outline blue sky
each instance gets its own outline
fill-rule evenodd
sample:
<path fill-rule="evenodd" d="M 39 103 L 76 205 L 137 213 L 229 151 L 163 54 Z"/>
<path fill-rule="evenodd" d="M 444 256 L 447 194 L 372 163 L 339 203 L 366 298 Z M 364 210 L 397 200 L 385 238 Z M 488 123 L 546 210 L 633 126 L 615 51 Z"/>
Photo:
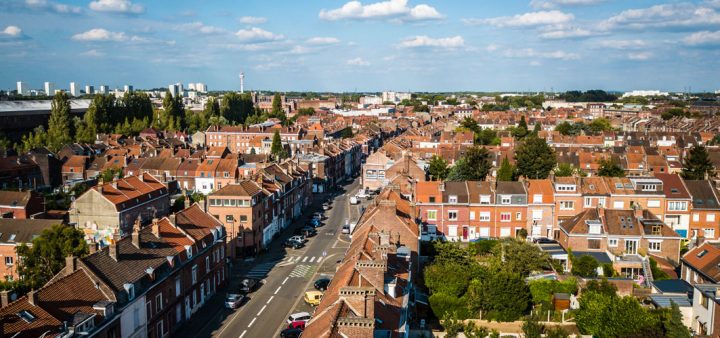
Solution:
<path fill-rule="evenodd" d="M 33 88 L 40 88 L 43 81 L 52 81 L 60 88 L 67 88 L 69 82 L 116 87 L 128 83 L 140 88 L 161 87 L 173 82 L 204 82 L 212 89 L 238 89 L 238 73 L 244 70 L 248 89 L 338 91 L 375 91 L 390 90 L 435 91 L 471 90 L 484 91 L 522 91 L 588 89 L 598 88 L 610 90 L 654 89 L 681 91 L 690 86 L 695 91 L 720 89 L 720 0 L 689 1 L 551 0 L 500 1 L 480 0 L 416 0 L 310 1 L 232 0 L 191 1 L 167 0 L 0 0 L 0 89 L 14 88 L 16 81 L 23 80 Z"/>

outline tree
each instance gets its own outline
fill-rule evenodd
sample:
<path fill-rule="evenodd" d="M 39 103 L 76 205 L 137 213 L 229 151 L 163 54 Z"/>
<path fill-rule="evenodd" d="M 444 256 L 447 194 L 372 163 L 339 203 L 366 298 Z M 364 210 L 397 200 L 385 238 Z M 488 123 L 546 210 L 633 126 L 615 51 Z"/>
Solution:
<path fill-rule="evenodd" d="M 544 330 L 544 326 L 533 316 L 529 316 L 523 323 L 522 328 L 525 338 L 540 338 Z"/>
<path fill-rule="evenodd" d="M 284 148 L 282 144 L 280 135 L 279 130 L 276 130 L 273 136 L 271 147 L 271 154 L 276 157 L 276 159 L 280 160 L 285 158 L 288 157 L 287 151 Z"/>
<path fill-rule="evenodd" d="M 219 106 L 219 114 L 231 123 L 246 123 L 247 118 L 253 115 L 254 109 L 252 97 L 249 93 L 239 94 L 234 92 L 230 92 L 223 95 L 222 99 Z"/>
<path fill-rule="evenodd" d="M 691 336 L 690 332 L 687 328 L 682 321 L 683 317 L 678 305 L 671 300 L 671 309 L 662 317 L 662 322 L 666 337 L 690 338 Z"/>
<path fill-rule="evenodd" d="M 486 148 L 474 146 L 468 150 L 464 156 L 455 164 L 448 175 L 448 181 L 484 180 L 491 168 L 491 165 L 489 160 L 490 156 Z"/>
<path fill-rule="evenodd" d="M 569 123 L 565 121 L 561 123 L 557 125 L 556 124 L 555 131 L 559 131 L 561 135 L 565 135 L 565 136 L 569 135 L 573 135 L 575 134 L 575 130 L 573 126 Z"/>
<path fill-rule="evenodd" d="M 51 104 L 51 111 L 48 124 L 47 143 L 48 148 L 53 151 L 58 151 L 63 145 L 73 142 L 70 118 L 70 103 L 68 95 L 62 91 L 55 94 Z"/>
<path fill-rule="evenodd" d="M 78 230 L 71 226 L 56 224 L 50 228 L 43 230 L 39 237 L 32 240 L 32 246 L 29 246 L 24 243 L 17 247 L 17 254 L 23 258 L 18 265 L 18 272 L 22 279 L 26 280 L 31 288 L 38 288 L 42 286 L 65 266 L 65 259 L 69 254 L 78 257 L 82 257 L 87 254 L 88 248 L 82 231 Z"/>
<path fill-rule="evenodd" d="M 284 115 L 281 99 L 282 101 L 281 96 L 279 93 L 275 93 L 272 103 L 272 109 L 271 113 L 273 116 L 277 116 Z"/>
<path fill-rule="evenodd" d="M 682 177 L 688 180 L 703 180 L 707 177 L 715 177 L 715 169 L 713 164 L 705 147 L 700 145 L 695 145 L 690 150 L 687 156 L 683 160 Z"/>
<path fill-rule="evenodd" d="M 443 180 L 447 177 L 449 172 L 448 163 L 446 160 L 436 155 L 434 155 L 431 159 L 429 163 L 428 172 L 430 176 L 433 180 Z"/>
<path fill-rule="evenodd" d="M 105 182 L 111 182 L 115 180 L 115 178 L 122 176 L 122 168 L 118 168 L 116 169 L 112 168 L 108 168 L 100 173 L 99 177 Z"/>
<path fill-rule="evenodd" d="M 497 131 L 490 129 L 482 129 L 475 134 L 475 144 L 482 145 L 500 145 L 500 139 L 497 135 Z"/>
<path fill-rule="evenodd" d="M 519 138 L 524 138 L 527 134 L 528 136 L 528 130 L 527 123 L 524 116 L 521 116 L 521 118 L 517 126 L 518 127 L 513 128 L 512 133 L 514 137 Z"/>
<path fill-rule="evenodd" d="M 662 328 L 658 318 L 654 316 L 647 310 L 634 298 L 630 296 L 622 298 L 588 290 L 580 299 L 580 306 L 575 317 L 578 329 L 584 334 L 589 334 L 601 337 L 637 337 L 645 335 L 652 337 L 651 332 L 658 336 L 664 336 L 658 330 Z"/>
<path fill-rule="evenodd" d="M 523 176 L 533 179 L 542 179 L 547 178 L 551 170 L 555 167 L 556 163 L 555 153 L 551 147 L 547 145 L 546 141 L 534 135 L 530 135 L 524 139 L 521 145 L 516 149 L 515 156 L 515 160 L 517 164 L 517 174 Z"/>
<path fill-rule="evenodd" d="M 163 108 L 162 112 L 158 112 L 157 124 L 155 126 L 161 129 L 176 130 L 181 130 L 183 122 L 184 110 L 181 96 L 174 97 L 170 91 L 167 91 L 163 100 Z"/>
<path fill-rule="evenodd" d="M 542 129 L 542 126 L 540 122 L 536 122 L 534 126 L 533 132 L 536 136 Z"/>
<path fill-rule="evenodd" d="M 30 133 L 22 136 L 21 143 L 20 147 L 22 152 L 26 152 L 30 150 L 38 147 L 42 147 L 46 145 L 48 137 L 47 133 L 41 124 Z"/>
<path fill-rule="evenodd" d="M 609 282 L 605 275 L 601 280 L 591 280 L 587 282 L 583 291 L 584 292 L 592 291 L 593 292 L 598 292 L 610 296 L 617 296 L 617 287 L 613 284 Z"/>
<path fill-rule="evenodd" d="M 571 176 L 575 173 L 575 169 L 572 164 L 568 163 L 559 163 L 557 168 L 554 171 L 555 176 L 558 177 L 567 177 Z"/>
<path fill-rule="evenodd" d="M 605 159 L 600 159 L 598 162 L 600 166 L 598 170 L 598 175 L 605 177 L 624 177 L 625 173 L 624 169 L 620 166 L 616 159 L 612 157 Z"/>
<path fill-rule="evenodd" d="M 352 127 L 348 126 L 341 131 L 341 138 L 345 139 L 354 137 L 353 136 L 353 132 Z"/>
<path fill-rule="evenodd" d="M 504 157 L 501 165 L 497 172 L 497 181 L 513 181 L 516 179 L 515 172 L 515 166 L 511 165 L 507 157 L 508 156 Z"/>
<path fill-rule="evenodd" d="M 594 119 L 591 123 L 587 125 L 586 129 L 589 133 L 596 134 L 607 131 L 611 131 L 612 127 L 611 123 L 608 119 L 604 118 L 596 118 L 598 119 Z"/>
<path fill-rule="evenodd" d="M 504 271 L 498 271 L 498 272 L 490 274 L 485 278 L 480 280 L 473 280 L 470 285 L 468 291 L 468 301 L 471 307 L 479 311 L 483 311 L 483 317 L 490 320 L 505 321 L 513 321 L 518 319 L 525 315 L 529 309 L 530 302 L 530 293 L 522 275 L 516 273 Z"/>
<path fill-rule="evenodd" d="M 557 326 L 549 328 L 546 328 L 545 334 L 546 334 L 545 338 L 568 338 L 569 336 L 561 327 Z"/>
<path fill-rule="evenodd" d="M 599 266 L 599 262 L 593 257 L 589 255 L 583 255 L 578 258 L 575 258 L 572 262 L 572 268 L 571 273 L 579 276 L 588 278 L 597 276 L 597 269 Z"/>
<path fill-rule="evenodd" d="M 517 273 L 526 278 L 531 272 L 539 270 L 548 265 L 549 258 L 548 254 L 539 249 L 539 247 L 522 241 L 514 240 L 506 240 L 499 245 L 495 249 L 496 266 L 500 269 L 508 272 Z"/>
<path fill-rule="evenodd" d="M 649 261 L 652 274 L 654 280 L 663 280 L 670 279 L 670 277 L 665 271 L 658 267 L 657 261 L 651 257 L 650 256 Z"/>

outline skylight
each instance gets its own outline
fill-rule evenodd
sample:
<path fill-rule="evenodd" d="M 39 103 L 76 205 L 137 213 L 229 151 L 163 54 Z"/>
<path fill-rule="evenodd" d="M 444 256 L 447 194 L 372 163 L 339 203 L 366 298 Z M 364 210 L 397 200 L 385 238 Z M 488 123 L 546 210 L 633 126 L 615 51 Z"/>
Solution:
<path fill-rule="evenodd" d="M 702 250 L 701 252 L 697 254 L 698 259 L 699 258 L 702 258 L 704 255 L 708 253 L 708 251 L 706 250 Z"/>
<path fill-rule="evenodd" d="M 23 310 L 17 313 L 18 317 L 19 317 L 25 321 L 25 322 L 30 323 L 34 322 L 37 318 L 35 315 L 30 312 L 26 310 Z"/>

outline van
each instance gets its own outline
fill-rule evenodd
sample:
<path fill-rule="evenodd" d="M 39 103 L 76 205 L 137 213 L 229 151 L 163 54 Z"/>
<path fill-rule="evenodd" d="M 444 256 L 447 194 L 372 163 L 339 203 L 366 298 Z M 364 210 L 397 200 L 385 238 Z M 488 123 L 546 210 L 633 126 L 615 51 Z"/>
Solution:
<path fill-rule="evenodd" d="M 360 202 L 358 198 L 359 197 L 354 196 L 350 197 L 350 201 L 349 199 L 351 205 L 359 204 Z"/>
<path fill-rule="evenodd" d="M 306 303 L 312 306 L 317 306 L 319 305 L 323 295 L 323 293 L 319 291 L 307 291 L 306 293 L 305 291 L 304 299 L 305 303 Z"/>

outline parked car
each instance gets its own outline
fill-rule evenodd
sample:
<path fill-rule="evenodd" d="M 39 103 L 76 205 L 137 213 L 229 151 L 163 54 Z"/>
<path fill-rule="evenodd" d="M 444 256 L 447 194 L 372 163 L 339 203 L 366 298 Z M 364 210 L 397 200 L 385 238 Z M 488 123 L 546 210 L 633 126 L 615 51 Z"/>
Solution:
<path fill-rule="evenodd" d="M 358 199 L 362 199 L 367 197 L 367 194 L 365 190 L 363 189 L 361 189 L 356 195 L 356 196 Z"/>
<path fill-rule="evenodd" d="M 327 211 L 328 210 L 330 209 L 330 204 L 326 202 L 327 203 L 325 203 L 322 205 L 322 209 Z"/>
<path fill-rule="evenodd" d="M 306 320 L 299 320 L 297 321 L 293 321 L 293 322 L 289 324 L 287 328 L 292 329 L 299 329 L 304 330 L 305 326 L 307 322 Z"/>
<path fill-rule="evenodd" d="M 350 234 L 350 224 L 347 224 L 347 223 L 343 225 L 341 232 L 344 234 Z"/>
<path fill-rule="evenodd" d="M 304 243 L 294 240 L 290 239 L 286 239 L 286 240 L 282 242 L 282 246 L 286 248 L 290 248 L 297 249 L 302 248 L 304 245 Z"/>
<path fill-rule="evenodd" d="M 315 218 L 314 218 L 310 220 L 310 225 L 313 227 L 320 227 L 322 224 L 320 220 Z"/>
<path fill-rule="evenodd" d="M 319 305 L 323 295 L 323 293 L 319 291 L 306 291 L 304 297 L 304 301 L 309 305 L 313 306 L 317 306 Z"/>
<path fill-rule="evenodd" d="M 246 299 L 246 296 L 241 294 L 228 294 L 226 298 L 225 303 L 226 308 L 233 309 L 235 309 L 241 306 Z"/>
<path fill-rule="evenodd" d="M 306 237 L 312 237 L 316 235 L 317 235 L 317 230 L 315 230 L 315 228 L 311 226 L 303 226 L 302 228 L 298 229 L 300 235 L 302 235 Z"/>
<path fill-rule="evenodd" d="M 289 328 L 282 331 L 281 330 L 280 337 L 283 338 L 299 338 L 301 335 L 303 330 L 302 329 L 294 328 Z"/>
<path fill-rule="evenodd" d="M 302 243 L 308 242 L 304 235 L 295 235 L 291 237 L 288 239 Z"/>
<path fill-rule="evenodd" d="M 294 313 L 290 315 L 286 321 L 289 324 L 295 321 L 297 321 L 302 320 L 307 321 L 311 319 L 311 314 L 307 312 L 297 312 L 299 313 Z"/>
<path fill-rule="evenodd" d="M 360 203 L 360 199 L 356 196 L 352 196 L 352 198 L 351 196 L 349 202 L 351 205 L 355 205 Z"/>
<path fill-rule="evenodd" d="M 246 278 L 241 281 L 240 286 L 241 284 L 240 291 L 247 294 L 252 292 L 256 290 L 260 285 L 260 280 L 255 279 L 251 278 Z"/>
<path fill-rule="evenodd" d="M 312 219 L 317 219 L 318 221 L 322 220 L 323 216 L 324 215 L 320 212 L 315 212 L 312 217 L 314 218 Z"/>
<path fill-rule="evenodd" d="M 322 291 L 326 291 L 329 284 L 330 284 L 331 280 L 328 278 L 320 278 L 314 282 L 314 288 L 317 290 Z"/>

